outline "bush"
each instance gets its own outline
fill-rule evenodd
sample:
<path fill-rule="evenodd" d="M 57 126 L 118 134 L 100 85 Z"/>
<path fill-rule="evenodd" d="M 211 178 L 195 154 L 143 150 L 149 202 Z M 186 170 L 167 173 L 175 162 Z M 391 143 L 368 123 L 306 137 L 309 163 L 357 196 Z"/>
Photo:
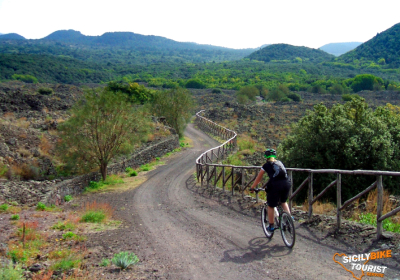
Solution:
<path fill-rule="evenodd" d="M 110 260 L 108 259 L 103 258 L 100 264 L 99 265 L 103 267 L 109 266 L 110 262 Z"/>
<path fill-rule="evenodd" d="M 36 205 L 36 210 L 41 211 L 45 211 L 47 208 L 45 204 L 41 202 L 38 202 L 37 207 Z"/>
<path fill-rule="evenodd" d="M 19 220 L 20 218 L 21 217 L 17 214 L 15 214 L 11 216 L 11 220 Z"/>
<path fill-rule="evenodd" d="M 7 211 L 9 207 L 9 205 L 5 203 L 1 205 L 0 206 L 0 211 Z"/>
<path fill-rule="evenodd" d="M 81 218 L 81 222 L 94 223 L 101 223 L 106 217 L 105 213 L 103 211 L 99 210 L 95 211 L 89 211 L 84 214 Z"/>
<path fill-rule="evenodd" d="M 301 100 L 301 96 L 297 93 L 289 93 L 287 96 L 287 97 L 296 102 L 300 102 Z"/>
<path fill-rule="evenodd" d="M 12 74 L 12 79 L 22 81 L 26 83 L 38 83 L 38 82 L 37 78 L 31 75 L 24 75 L 18 74 L 14 74 L 13 76 Z"/>
<path fill-rule="evenodd" d="M 19 264 L 14 266 L 10 260 L 8 266 L 0 267 L 0 279 L 5 280 L 21 280 L 25 279 L 24 275 L 24 271 Z"/>
<path fill-rule="evenodd" d="M 187 88 L 202 89 L 206 87 L 201 81 L 195 79 L 191 79 L 187 81 L 185 87 Z"/>
<path fill-rule="evenodd" d="M 76 237 L 77 235 L 74 233 L 72 232 L 68 232 L 62 235 L 63 239 L 72 239 Z"/>
<path fill-rule="evenodd" d="M 139 261 L 138 257 L 134 254 L 129 252 L 121 252 L 116 254 L 115 254 L 113 258 L 112 259 L 112 263 L 117 266 L 121 268 L 121 269 L 125 269 L 129 266 L 135 264 Z"/>
<path fill-rule="evenodd" d="M 222 93 L 222 90 L 217 88 L 216 88 L 212 90 L 212 93 Z"/>
<path fill-rule="evenodd" d="M 138 173 L 133 168 L 129 167 L 128 166 L 125 170 L 128 175 L 132 177 L 133 176 L 137 176 Z"/>
<path fill-rule="evenodd" d="M 72 200 L 72 196 L 71 195 L 67 195 L 64 197 L 64 201 L 67 202 L 71 201 Z"/>
<path fill-rule="evenodd" d="M 53 93 L 54 92 L 52 88 L 39 88 L 38 92 L 43 95 L 49 95 Z"/>

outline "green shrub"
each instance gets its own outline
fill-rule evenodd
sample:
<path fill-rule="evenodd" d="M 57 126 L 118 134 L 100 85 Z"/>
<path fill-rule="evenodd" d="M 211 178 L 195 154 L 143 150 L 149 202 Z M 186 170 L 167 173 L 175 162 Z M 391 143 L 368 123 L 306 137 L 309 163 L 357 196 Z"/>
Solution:
<path fill-rule="evenodd" d="M 106 217 L 106 216 L 104 212 L 99 210 L 100 211 L 89 211 L 84 214 L 81 218 L 82 223 L 83 222 L 94 223 L 101 223 Z"/>
<path fill-rule="evenodd" d="M 212 90 L 212 93 L 222 93 L 222 90 L 217 88 L 216 88 Z"/>
<path fill-rule="evenodd" d="M 150 170 L 150 166 L 147 164 L 140 166 L 141 171 L 149 171 Z"/>
<path fill-rule="evenodd" d="M 0 279 L 5 280 L 21 280 L 25 279 L 24 274 L 24 270 L 20 267 L 22 266 L 18 264 L 14 266 L 11 260 L 7 266 L 0 266 Z"/>
<path fill-rule="evenodd" d="M 58 222 L 58 223 L 53 226 L 52 225 L 52 229 L 57 229 L 62 231 L 65 230 L 74 230 L 76 226 L 75 225 L 75 224 L 71 222 L 67 222 L 65 223 L 61 221 Z"/>
<path fill-rule="evenodd" d="M 187 88 L 202 89 L 206 87 L 201 81 L 195 79 L 191 79 L 187 81 L 185 87 Z"/>
<path fill-rule="evenodd" d="M 63 239 L 72 239 L 76 237 L 77 235 L 75 233 L 71 232 L 67 232 L 62 235 Z"/>
<path fill-rule="evenodd" d="M 109 266 L 111 261 L 108 259 L 103 258 L 100 264 L 99 265 L 103 267 Z"/>
<path fill-rule="evenodd" d="M 134 254 L 129 252 L 122 252 L 115 254 L 112 260 L 112 263 L 117 266 L 121 268 L 121 269 L 125 269 L 129 266 L 135 264 L 139 261 L 138 257 Z"/>
<path fill-rule="evenodd" d="M 7 211 L 9 207 L 9 205 L 5 203 L 1 205 L 0 206 L 0 211 Z"/>
<path fill-rule="evenodd" d="M 157 162 L 158 161 L 160 160 L 160 157 L 157 157 L 155 158 Z"/>
<path fill-rule="evenodd" d="M 37 207 L 36 205 L 36 210 L 41 211 L 45 211 L 47 208 L 45 204 L 41 202 L 38 202 Z"/>
<path fill-rule="evenodd" d="M 50 267 L 51 270 L 56 271 L 64 271 L 79 267 L 81 260 L 79 259 L 73 259 L 72 255 L 71 257 L 70 255 L 68 258 L 60 260 L 61 261 L 57 262 Z"/>
<path fill-rule="evenodd" d="M 15 214 L 11 216 L 11 220 L 19 220 L 20 218 L 21 217 L 17 214 Z"/>
<path fill-rule="evenodd" d="M 132 177 L 133 176 L 137 176 L 138 173 L 133 168 L 129 167 L 127 167 L 126 170 L 125 170 L 128 175 Z"/>
<path fill-rule="evenodd" d="M 14 74 L 13 76 L 12 74 L 12 79 L 22 81 L 26 83 L 38 83 L 38 82 L 37 78 L 31 75 L 24 75 L 18 74 Z"/>
<path fill-rule="evenodd" d="M 64 197 L 64 201 L 67 202 L 71 201 L 72 200 L 72 196 L 71 195 L 67 195 Z"/>
<path fill-rule="evenodd" d="M 38 92 L 43 95 L 49 95 L 53 93 L 54 92 L 52 88 L 39 88 Z"/>
<path fill-rule="evenodd" d="M 301 96 L 297 93 L 296 93 L 292 92 L 294 93 L 289 93 L 287 96 L 287 97 L 296 102 L 300 102 L 301 100 Z"/>

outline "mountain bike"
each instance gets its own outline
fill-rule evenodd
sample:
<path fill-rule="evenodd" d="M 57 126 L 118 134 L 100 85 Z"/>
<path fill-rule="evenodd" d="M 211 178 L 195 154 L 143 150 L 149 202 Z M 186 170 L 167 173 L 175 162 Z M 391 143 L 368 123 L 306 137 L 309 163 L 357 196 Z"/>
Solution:
<path fill-rule="evenodd" d="M 293 219 L 291 215 L 285 211 L 283 209 L 280 203 L 274 209 L 274 213 L 275 225 L 280 230 L 283 241 L 288 248 L 292 248 L 295 243 L 295 229 Z M 274 236 L 274 231 L 269 231 L 268 228 L 269 224 L 268 217 L 268 206 L 266 201 L 262 208 L 261 215 L 261 221 L 263 230 L 267 238 L 270 239 Z M 262 188 L 257 188 L 253 190 L 257 193 L 260 191 L 266 191 Z"/>

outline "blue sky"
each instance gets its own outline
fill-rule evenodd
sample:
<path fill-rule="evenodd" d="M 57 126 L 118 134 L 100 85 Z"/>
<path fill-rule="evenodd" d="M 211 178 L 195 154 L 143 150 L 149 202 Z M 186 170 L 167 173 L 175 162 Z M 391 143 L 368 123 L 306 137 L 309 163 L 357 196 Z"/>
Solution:
<path fill-rule="evenodd" d="M 29 39 L 37 39 L 42 38 L 57 30 L 72 29 L 79 31 L 86 35 L 101 35 L 107 32 L 128 31 L 146 35 L 156 35 L 183 42 L 193 42 L 233 48 L 256 48 L 264 44 L 282 43 L 317 48 L 329 43 L 340 42 L 365 42 L 377 34 L 400 22 L 400 0 L 394 0 L 338 0 L 334 1 L 314 0 L 262 0 L 233 1 L 209 0 L 196 1 L 190 0 L 94 0 L 0 0 L 0 33 L 17 33 Z"/>

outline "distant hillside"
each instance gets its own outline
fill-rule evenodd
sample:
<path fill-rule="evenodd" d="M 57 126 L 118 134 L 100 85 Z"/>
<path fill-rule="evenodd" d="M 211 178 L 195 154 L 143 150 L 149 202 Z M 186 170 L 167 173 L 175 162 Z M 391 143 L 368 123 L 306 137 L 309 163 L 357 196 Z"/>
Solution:
<path fill-rule="evenodd" d="M 333 43 L 327 44 L 319 48 L 319 49 L 324 51 L 330 54 L 337 56 L 339 56 L 352 50 L 362 44 L 362 42 L 346 42 L 342 43 Z"/>
<path fill-rule="evenodd" d="M 259 50 L 246 57 L 250 59 L 255 60 L 268 62 L 279 61 L 286 61 L 290 62 L 295 61 L 302 62 L 312 62 L 316 63 L 328 60 L 331 60 L 334 56 L 323 51 L 306 47 L 302 47 L 294 46 L 286 44 L 273 44 Z"/>
<path fill-rule="evenodd" d="M 338 61 L 349 63 L 368 63 L 369 67 L 374 67 L 374 63 L 383 67 L 396 68 L 400 67 L 400 22 L 392 27 L 383 32 L 379 33 L 374 37 L 368 41 L 362 44 L 355 49 L 345 54 L 341 55 L 338 59 Z M 371 66 L 370 61 L 372 64 Z"/>
<path fill-rule="evenodd" d="M 188 42 L 179 42 L 159 36 L 138 34 L 131 32 L 107 32 L 100 36 L 88 36 L 81 34 L 81 32 L 73 30 L 61 30 L 53 33 L 42 39 L 43 40 L 48 40 L 96 46 L 104 46 L 119 47 L 137 49 L 170 49 L 205 50 L 220 51 L 247 55 L 254 51 L 254 49 L 244 49 L 240 50 L 232 49 L 216 46 L 199 44 Z"/>
<path fill-rule="evenodd" d="M 87 36 L 78 31 L 70 30 L 61 30 L 53 33 L 42 39 L 34 40 L 0 40 L 0 53 L 19 54 L 29 54 L 54 55 L 103 64 L 114 64 L 129 65 L 134 64 L 147 65 L 157 63 L 178 63 L 183 62 L 198 63 L 229 61 L 240 60 L 251 53 L 256 49 L 231 49 L 222 47 L 185 42 L 179 42 L 158 36 L 148 36 L 137 34 L 130 32 L 112 32 L 106 33 L 100 36 Z"/>
<path fill-rule="evenodd" d="M 6 40 L 4 39 L 11 40 L 25 40 L 27 39 L 22 36 L 18 34 L 14 33 L 10 33 L 8 34 L 0 34 L 0 41 L 1 39 Z"/>

